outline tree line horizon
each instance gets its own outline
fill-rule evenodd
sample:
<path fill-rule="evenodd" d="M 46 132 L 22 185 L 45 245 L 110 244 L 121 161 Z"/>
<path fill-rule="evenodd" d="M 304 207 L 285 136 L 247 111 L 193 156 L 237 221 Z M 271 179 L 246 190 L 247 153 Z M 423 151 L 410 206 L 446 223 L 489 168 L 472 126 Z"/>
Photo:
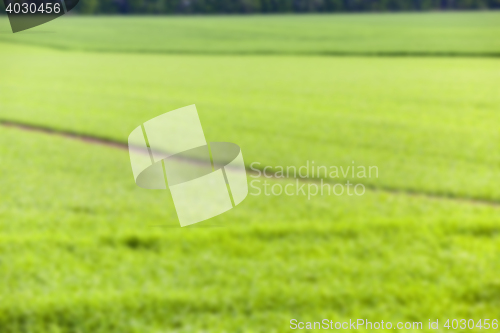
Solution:
<path fill-rule="evenodd" d="M 73 11 L 82 14 L 240 14 L 263 13 L 324 13 L 347 12 L 373 12 L 396 11 L 421 11 L 444 10 L 465 10 L 500 9 L 500 0 L 81 0 Z M 1 13 L 6 14 L 3 7 Z M 0 1 L 0 6 L 4 7 Z"/>

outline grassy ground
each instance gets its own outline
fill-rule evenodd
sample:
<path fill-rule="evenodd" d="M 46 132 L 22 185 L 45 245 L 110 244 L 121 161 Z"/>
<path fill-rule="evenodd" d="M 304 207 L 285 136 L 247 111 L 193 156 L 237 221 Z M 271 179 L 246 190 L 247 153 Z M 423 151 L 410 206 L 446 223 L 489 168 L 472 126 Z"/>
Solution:
<path fill-rule="evenodd" d="M 498 147 L 500 64 L 496 58 L 432 58 L 203 55 L 194 40 L 205 40 L 203 25 L 213 21 L 220 32 L 231 19 L 249 29 L 269 31 L 253 44 L 244 45 L 223 35 L 212 44 L 216 53 L 253 49 L 257 54 L 269 44 L 287 54 L 287 45 L 313 54 L 332 45 L 355 52 L 385 49 L 389 37 L 391 52 L 417 46 L 404 37 L 403 28 L 365 44 L 296 42 L 269 43 L 269 36 L 287 35 L 279 20 L 309 25 L 303 34 L 327 34 L 320 24 L 330 24 L 331 16 L 303 17 L 197 18 L 129 18 L 65 18 L 51 23 L 53 28 L 64 26 L 77 33 L 71 39 L 64 37 L 66 33 L 0 35 L 0 61 L 4 66 L 0 80 L 0 118 L 125 142 L 130 130 L 151 117 L 195 102 L 208 140 L 234 142 L 241 145 L 246 164 L 261 162 L 261 166 L 300 165 L 311 159 L 318 165 L 377 165 L 380 177 L 360 181 L 369 186 L 365 196 L 318 196 L 308 200 L 303 196 L 249 196 L 240 206 L 207 222 L 226 227 L 179 227 L 169 192 L 141 190 L 133 182 L 127 151 L 0 126 L 0 332 L 288 332 L 290 319 L 306 320 L 366 318 L 375 321 L 422 321 L 425 328 L 428 319 L 497 318 L 500 295 L 499 265 L 500 197 L 500 153 Z M 477 41 L 488 37 L 488 19 L 498 14 L 381 15 L 333 16 L 342 22 L 358 27 L 403 22 L 427 27 L 406 32 L 424 35 L 430 20 L 455 37 L 466 31 Z M 160 44 L 138 38 L 152 26 L 156 32 L 171 24 L 196 25 L 190 41 L 178 44 L 179 28 Z M 447 43 L 436 43 L 441 51 L 484 52 L 473 44 L 465 51 L 443 33 Z M 133 28 L 136 34 L 128 44 L 121 36 L 109 44 L 109 35 L 119 35 L 115 23 Z M 165 54 L 177 47 L 192 55 L 120 53 L 141 50 L 145 45 Z M 424 38 L 419 50 L 435 51 Z M 101 50 L 102 45 L 115 53 L 87 52 L 81 50 Z M 269 25 L 247 24 L 252 20 L 265 20 Z M 94 21 L 83 34 L 78 26 Z M 491 38 L 488 51 L 497 52 Z M 271 181 L 282 185 L 293 180 Z"/>
<path fill-rule="evenodd" d="M 398 321 L 455 318 L 496 318 L 499 297 L 498 266 L 500 207 L 370 191 L 361 197 L 317 197 L 308 202 L 304 197 L 271 196 L 265 197 L 250 196 L 239 207 L 210 221 L 216 224 L 227 224 L 224 228 L 175 228 L 176 216 L 169 193 L 139 189 L 132 181 L 126 152 L 41 134 L 1 128 L 0 134 L 2 158 L 0 187 L 6 195 L 0 206 L 1 225 L 0 250 L 2 254 L 1 277 L 0 329 L 4 332 L 214 332 L 286 332 L 290 318 L 304 320 L 366 318 Z"/>
<path fill-rule="evenodd" d="M 500 138 L 497 125 L 500 121 L 500 68 L 496 59 L 282 57 L 270 56 L 241 57 L 229 56 L 189 56 L 85 53 L 55 51 L 5 44 L 0 51 L 0 62 L 9 64 L 0 80 L 3 109 L 0 117 L 103 137 L 125 142 L 130 132 L 139 124 L 166 111 L 192 104 L 197 104 L 208 141 L 235 141 L 244 149 L 247 162 L 260 162 L 262 166 L 302 166 L 308 160 L 318 165 L 373 165 L 379 167 L 379 177 L 364 180 L 375 188 L 424 192 L 431 194 L 489 200 L 500 200 L 500 151 L 496 148 Z"/>
<path fill-rule="evenodd" d="M 35 44 L 61 49 L 121 52 L 220 54 L 307 54 L 311 55 L 346 54 L 400 55 L 475 55 L 500 56 L 500 12 L 448 13 L 313 15 L 299 15 L 176 17 L 74 17 L 64 17 L 36 29 L 12 35 L 8 33 L 0 34 L 0 41 Z M 0 31 L 11 32 L 5 17 L 0 23 Z"/>

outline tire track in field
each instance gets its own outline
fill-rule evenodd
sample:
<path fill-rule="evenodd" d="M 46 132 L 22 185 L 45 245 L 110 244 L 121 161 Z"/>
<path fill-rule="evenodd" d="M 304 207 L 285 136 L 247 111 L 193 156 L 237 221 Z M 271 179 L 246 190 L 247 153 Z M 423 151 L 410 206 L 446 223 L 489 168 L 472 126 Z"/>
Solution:
<path fill-rule="evenodd" d="M 0 126 L 12 128 L 26 131 L 42 133 L 66 138 L 92 144 L 123 150 L 129 152 L 128 144 L 107 138 L 97 137 L 85 134 L 56 129 L 50 127 L 0 119 Z M 466 197 L 451 193 L 438 193 L 419 190 L 395 188 L 388 186 L 378 186 L 371 184 L 363 184 L 368 190 L 385 192 L 393 194 L 402 194 L 414 196 L 422 196 L 433 199 L 452 200 L 472 204 L 484 205 L 500 207 L 500 201 L 478 197 Z M 301 178 L 297 177 L 277 178 L 272 177 L 268 179 L 297 179 L 302 182 L 307 183 L 318 183 L 322 179 L 316 178 Z M 246 165 L 246 172 L 250 175 L 257 175 L 257 173 Z M 323 179 L 323 183 L 336 184 L 341 182 L 335 182 L 330 179 Z M 257 169 L 262 172 L 265 166 Z M 270 173 L 276 173 L 271 168 Z"/>
<path fill-rule="evenodd" d="M 96 47 L 84 47 L 78 48 L 71 46 L 31 41 L 18 41 L 0 37 L 0 43 L 25 46 L 28 47 L 35 47 L 64 52 L 77 52 L 111 54 L 161 55 L 212 56 L 285 56 L 308 57 L 365 57 L 372 58 L 376 57 L 387 58 L 407 58 L 411 57 L 418 58 L 491 58 L 496 59 L 500 58 L 500 52 L 496 51 L 479 51 L 475 52 L 459 51 L 407 51 L 403 50 L 385 51 L 351 51 L 329 50 L 301 51 L 287 51 L 267 49 L 227 51 L 228 50 L 173 50 L 151 49 L 120 49 L 119 51 L 112 49 Z"/>

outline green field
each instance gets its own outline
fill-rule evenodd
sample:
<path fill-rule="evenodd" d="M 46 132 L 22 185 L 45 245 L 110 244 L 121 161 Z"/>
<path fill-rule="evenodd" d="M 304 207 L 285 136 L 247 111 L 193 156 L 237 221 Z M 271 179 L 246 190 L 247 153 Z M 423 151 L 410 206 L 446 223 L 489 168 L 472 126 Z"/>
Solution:
<path fill-rule="evenodd" d="M 303 166 L 308 160 L 324 166 L 377 165 L 380 177 L 361 180 L 368 188 L 364 196 L 249 196 L 238 207 L 199 226 L 180 228 L 169 191 L 143 190 L 134 184 L 127 151 L 57 135 L 0 126 L 0 304 L 0 332 L 290 332 L 289 319 L 319 321 L 326 318 L 336 321 L 363 318 L 373 321 L 422 321 L 425 329 L 429 319 L 499 319 L 500 151 L 500 74 L 499 13 L 483 13 L 151 18 L 66 17 L 30 31 L 12 35 L 4 18 L 0 21 L 0 120 L 80 134 L 125 143 L 130 132 L 146 120 L 179 107 L 196 103 L 207 141 L 231 141 L 241 146 L 246 165 L 256 162 L 263 166 Z M 274 180 L 270 183 L 286 184 L 293 179 Z M 344 177 L 333 181 L 360 180 Z"/>
<path fill-rule="evenodd" d="M 66 50 L 149 53 L 212 54 L 289 54 L 312 55 L 403 55 L 500 56 L 500 12 L 452 13 L 358 14 L 333 15 L 225 16 L 163 17 L 93 17 L 65 17 L 49 23 L 35 30 L 30 30 L 14 35 L 2 32 L 11 32 L 6 18 L 0 24 L 0 41 L 39 45 Z"/>

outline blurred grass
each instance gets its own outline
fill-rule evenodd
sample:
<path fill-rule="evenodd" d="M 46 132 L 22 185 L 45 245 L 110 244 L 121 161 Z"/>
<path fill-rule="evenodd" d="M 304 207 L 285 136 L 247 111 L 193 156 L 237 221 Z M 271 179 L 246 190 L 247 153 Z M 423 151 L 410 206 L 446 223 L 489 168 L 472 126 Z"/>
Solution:
<path fill-rule="evenodd" d="M 355 54 L 382 55 L 500 56 L 500 12 L 467 12 L 437 13 L 428 13 L 312 15 L 260 15 L 238 16 L 209 16 L 125 17 L 115 16 L 83 17 L 65 16 L 39 28 L 12 35 L 6 17 L 0 18 L 0 41 L 46 46 L 58 49 L 113 52 L 219 54 L 262 54 L 351 55 Z"/>
<path fill-rule="evenodd" d="M 237 142 L 243 149 L 247 167 L 253 162 L 260 162 L 260 166 L 302 166 L 315 160 L 315 165 L 340 166 L 361 165 L 379 167 L 379 177 L 362 180 L 374 188 L 426 193 L 436 195 L 494 201 L 500 201 L 500 157 L 498 124 L 500 120 L 500 67 L 497 59 L 387 58 L 342 58 L 255 56 L 250 57 L 111 54 L 64 52 L 4 44 L 0 50 L 0 62 L 7 64 L 0 79 L 1 118 L 93 135 L 125 143 L 130 132 L 139 124 L 169 110 L 192 104 L 197 104 L 207 140 Z"/>
<path fill-rule="evenodd" d="M 0 328 L 2 332 L 268 332 L 286 332 L 290 318 L 317 320 L 321 319 L 380 318 L 387 320 L 422 320 L 451 317 L 495 318 L 498 309 L 499 229 L 500 208 L 495 206 L 466 204 L 450 200 L 372 192 L 360 197 L 316 197 L 309 201 L 297 196 L 248 197 L 240 206 L 211 220 L 209 224 L 223 224 L 227 227 L 168 228 L 178 223 L 167 191 L 149 191 L 136 187 L 131 178 L 127 152 L 38 133 L 0 128 L 1 179 L 0 225 L 1 277 Z"/>
<path fill-rule="evenodd" d="M 321 57 L 304 55 L 334 50 L 351 53 L 415 52 L 422 54 L 491 55 L 498 51 L 497 13 L 426 14 L 177 18 L 109 18 L 65 17 L 32 31 L 15 35 L 1 34 L 0 119 L 47 127 L 125 142 L 129 132 L 141 123 L 164 112 L 195 103 L 208 141 L 229 141 L 241 145 L 246 164 L 257 161 L 264 165 L 302 165 L 308 160 L 320 165 L 377 165 L 380 178 L 356 180 L 370 187 L 363 197 L 248 196 L 242 205 L 201 225 L 180 229 L 169 191 L 142 190 L 134 184 L 127 152 L 50 135 L 0 126 L 0 332 L 288 332 L 290 320 L 342 320 L 365 318 L 375 321 L 423 321 L 438 318 L 497 318 L 500 297 L 499 262 L 499 143 L 500 68 L 498 59 L 474 58 Z M 204 53 L 273 53 L 269 49 L 289 56 L 209 55 Z M 192 55 L 143 54 L 136 53 L 197 53 Z M 35 33 L 52 29 L 58 33 Z"/>

